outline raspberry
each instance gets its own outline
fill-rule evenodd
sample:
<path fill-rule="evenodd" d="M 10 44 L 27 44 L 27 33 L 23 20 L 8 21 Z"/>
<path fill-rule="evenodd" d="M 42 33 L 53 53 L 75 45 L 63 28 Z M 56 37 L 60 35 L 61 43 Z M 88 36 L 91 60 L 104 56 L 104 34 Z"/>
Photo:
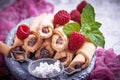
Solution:
<path fill-rule="evenodd" d="M 28 26 L 24 24 L 23 24 L 19 26 L 18 25 L 17 33 L 17 37 L 22 40 L 23 40 L 29 36 L 30 32 L 30 30 Z"/>
<path fill-rule="evenodd" d="M 78 10 L 72 10 L 70 14 L 71 18 L 71 20 L 72 20 L 79 23 L 81 22 L 81 16 Z"/>
<path fill-rule="evenodd" d="M 57 12 L 54 17 L 54 23 L 57 24 L 63 25 L 69 22 L 70 18 L 70 14 L 66 11 L 65 10 L 61 10 Z"/>
<path fill-rule="evenodd" d="M 83 44 L 86 40 L 85 36 L 77 32 L 72 32 L 70 36 L 68 44 L 68 48 L 72 51 L 75 51 L 79 49 Z"/>
<path fill-rule="evenodd" d="M 87 4 L 87 2 L 86 1 L 82 1 L 79 5 L 78 3 L 77 9 L 81 14 L 83 9 Z"/>

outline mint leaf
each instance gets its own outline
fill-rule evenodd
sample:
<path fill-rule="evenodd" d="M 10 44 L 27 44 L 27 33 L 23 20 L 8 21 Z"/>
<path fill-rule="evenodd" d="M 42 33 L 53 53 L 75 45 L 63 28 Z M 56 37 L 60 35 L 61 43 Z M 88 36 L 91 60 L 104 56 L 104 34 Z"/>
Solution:
<path fill-rule="evenodd" d="M 92 30 L 92 31 L 97 30 L 100 28 L 101 24 L 102 23 L 96 22 L 90 22 L 92 23 L 87 23 L 83 24 L 81 28 L 81 32 L 86 33 Z M 91 27 L 88 27 L 89 26 Z"/>
<path fill-rule="evenodd" d="M 83 10 L 81 17 L 81 25 L 82 23 L 81 31 L 86 37 L 88 39 L 96 45 L 103 47 L 104 47 L 105 42 L 103 34 L 101 33 L 99 29 L 101 25 L 101 23 L 95 21 L 95 15 L 94 8 L 89 4 L 87 4 L 85 8 Z"/>
<path fill-rule="evenodd" d="M 100 28 L 101 24 L 102 23 L 96 22 L 92 22 L 94 23 L 88 24 L 90 25 L 92 30 L 96 30 Z"/>
<path fill-rule="evenodd" d="M 80 32 L 80 25 L 78 23 L 74 22 L 75 23 L 69 23 L 65 25 L 64 24 L 63 30 L 64 32 L 67 36 L 68 38 L 69 36 L 73 31 Z"/>
<path fill-rule="evenodd" d="M 83 24 L 87 23 L 85 22 L 90 23 L 95 21 L 95 17 L 94 8 L 89 4 L 88 3 L 84 9 L 83 8 L 82 14 L 82 18 L 81 19 Z"/>
<path fill-rule="evenodd" d="M 89 40 L 95 44 L 100 46 L 103 47 L 104 47 L 104 45 L 105 43 L 103 34 L 99 31 L 95 31 L 97 32 L 91 32 L 84 35 L 89 39 Z"/>

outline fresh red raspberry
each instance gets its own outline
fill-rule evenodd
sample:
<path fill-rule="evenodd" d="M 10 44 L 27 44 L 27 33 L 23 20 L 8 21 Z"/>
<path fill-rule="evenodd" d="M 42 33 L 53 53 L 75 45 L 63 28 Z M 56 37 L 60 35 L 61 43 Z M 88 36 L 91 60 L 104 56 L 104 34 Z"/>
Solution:
<path fill-rule="evenodd" d="M 68 47 L 71 51 L 75 51 L 79 49 L 83 44 L 86 40 L 85 36 L 77 32 L 72 32 L 69 38 Z"/>
<path fill-rule="evenodd" d="M 86 1 L 82 1 L 79 5 L 78 3 L 77 9 L 81 14 L 83 9 L 87 4 L 87 2 Z"/>
<path fill-rule="evenodd" d="M 72 10 L 70 14 L 71 18 L 71 20 L 72 20 L 76 22 L 81 23 L 81 16 L 78 10 Z"/>
<path fill-rule="evenodd" d="M 19 26 L 18 25 L 17 33 L 16 33 L 18 38 L 22 40 L 23 40 L 29 36 L 30 32 L 30 30 L 28 26 L 24 24 L 23 24 Z"/>
<path fill-rule="evenodd" d="M 54 17 L 54 23 L 57 24 L 63 25 L 69 22 L 70 18 L 71 18 L 69 13 L 68 12 L 64 10 L 61 10 L 57 12 Z"/>

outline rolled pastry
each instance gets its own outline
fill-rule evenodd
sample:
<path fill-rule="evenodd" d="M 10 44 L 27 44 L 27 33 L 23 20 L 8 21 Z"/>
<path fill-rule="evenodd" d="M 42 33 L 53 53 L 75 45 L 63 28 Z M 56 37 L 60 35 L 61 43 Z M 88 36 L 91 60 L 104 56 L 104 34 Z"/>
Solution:
<path fill-rule="evenodd" d="M 52 37 L 52 47 L 58 52 L 60 52 L 67 48 L 68 42 L 67 37 L 63 31 L 62 28 L 63 30 L 63 26 L 60 26 L 54 29 L 54 33 Z"/>
<path fill-rule="evenodd" d="M 66 67 L 70 64 L 70 63 L 72 60 L 74 56 L 74 53 L 68 50 L 65 50 L 61 52 L 57 52 L 54 57 L 54 59 L 59 60 L 61 61 L 65 68 Z"/>
<path fill-rule="evenodd" d="M 25 52 L 23 48 L 22 47 L 23 43 L 24 45 L 24 40 L 20 40 L 17 36 L 15 36 L 13 46 L 12 44 L 10 52 L 12 52 L 15 59 L 19 59 L 22 60 L 26 57 L 24 57 L 25 53 L 24 55 Z"/>
<path fill-rule="evenodd" d="M 24 44 L 24 41 L 19 39 L 17 36 L 15 36 L 14 41 L 12 47 L 13 48 L 17 47 L 15 46 L 20 46 Z"/>
<path fill-rule="evenodd" d="M 40 22 L 47 14 L 42 14 L 44 15 L 41 15 L 35 18 L 30 24 L 30 29 L 35 32 L 37 31 L 37 28 Z"/>
<path fill-rule="evenodd" d="M 44 41 L 41 47 L 39 47 L 41 48 L 37 50 L 35 56 L 35 58 L 39 58 L 37 59 L 42 58 L 52 58 L 54 54 L 54 50 L 51 45 L 51 39 L 48 39 L 44 40 Z"/>
<path fill-rule="evenodd" d="M 0 53 L 8 57 L 9 56 L 11 55 L 9 53 L 11 49 L 11 46 L 9 46 L 6 44 L 0 41 Z"/>
<path fill-rule="evenodd" d="M 41 47 L 43 40 L 39 37 L 38 33 L 31 31 L 30 35 L 24 40 L 24 45 L 22 46 L 25 51 L 26 51 L 27 57 L 30 57 L 30 52 L 33 53 L 38 49 Z"/>
<path fill-rule="evenodd" d="M 25 50 L 21 47 L 23 46 L 16 46 L 15 48 L 11 48 L 10 52 L 13 54 L 10 56 L 14 56 L 15 59 L 22 61 L 25 59 Z"/>
<path fill-rule="evenodd" d="M 53 25 L 53 18 L 54 18 L 52 14 L 44 14 L 40 16 L 39 16 L 34 20 L 33 21 L 30 26 L 30 29 L 35 31 L 38 32 L 40 37 L 44 39 L 48 38 L 52 36 L 54 26 Z"/>
<path fill-rule="evenodd" d="M 79 69 L 78 68 L 80 69 L 81 67 L 85 62 L 85 57 L 81 54 L 77 54 L 79 55 L 76 55 L 74 59 L 72 61 L 69 66 L 75 69 Z"/>
<path fill-rule="evenodd" d="M 90 63 L 94 53 L 95 53 L 96 47 L 93 43 L 89 42 L 86 41 L 82 46 L 83 47 L 79 47 L 81 48 L 76 52 L 76 55 L 80 54 L 84 56 L 85 60 L 85 63 L 79 68 L 83 69 L 87 67 Z M 70 63 L 73 64 L 75 62 Z"/>
<path fill-rule="evenodd" d="M 70 64 L 67 70 L 65 70 L 69 73 L 73 71 L 75 70 L 73 69 L 77 69 L 81 70 L 81 66 L 85 63 L 85 57 L 81 54 L 76 55 L 75 57 Z"/>

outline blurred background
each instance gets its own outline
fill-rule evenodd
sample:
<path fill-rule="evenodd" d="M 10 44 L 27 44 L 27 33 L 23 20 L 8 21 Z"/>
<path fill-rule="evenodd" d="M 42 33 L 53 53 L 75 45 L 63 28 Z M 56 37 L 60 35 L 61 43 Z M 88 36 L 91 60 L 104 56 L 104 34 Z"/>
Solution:
<path fill-rule="evenodd" d="M 96 15 L 96 19 L 97 21 L 102 23 L 102 27 L 100 28 L 103 33 L 105 37 L 106 42 L 105 47 L 106 49 L 110 48 L 114 48 L 115 51 L 118 55 L 120 52 L 120 29 L 119 31 L 120 27 L 120 0 L 85 0 L 94 6 Z M 70 12 L 72 10 L 76 8 L 76 6 L 83 0 L 46 0 L 47 2 L 51 2 L 54 6 L 54 12 L 55 14 L 58 10 L 63 9 L 64 9 Z M 16 0 L 0 0 L 0 10 L 1 10 L 6 7 L 13 3 Z"/>

